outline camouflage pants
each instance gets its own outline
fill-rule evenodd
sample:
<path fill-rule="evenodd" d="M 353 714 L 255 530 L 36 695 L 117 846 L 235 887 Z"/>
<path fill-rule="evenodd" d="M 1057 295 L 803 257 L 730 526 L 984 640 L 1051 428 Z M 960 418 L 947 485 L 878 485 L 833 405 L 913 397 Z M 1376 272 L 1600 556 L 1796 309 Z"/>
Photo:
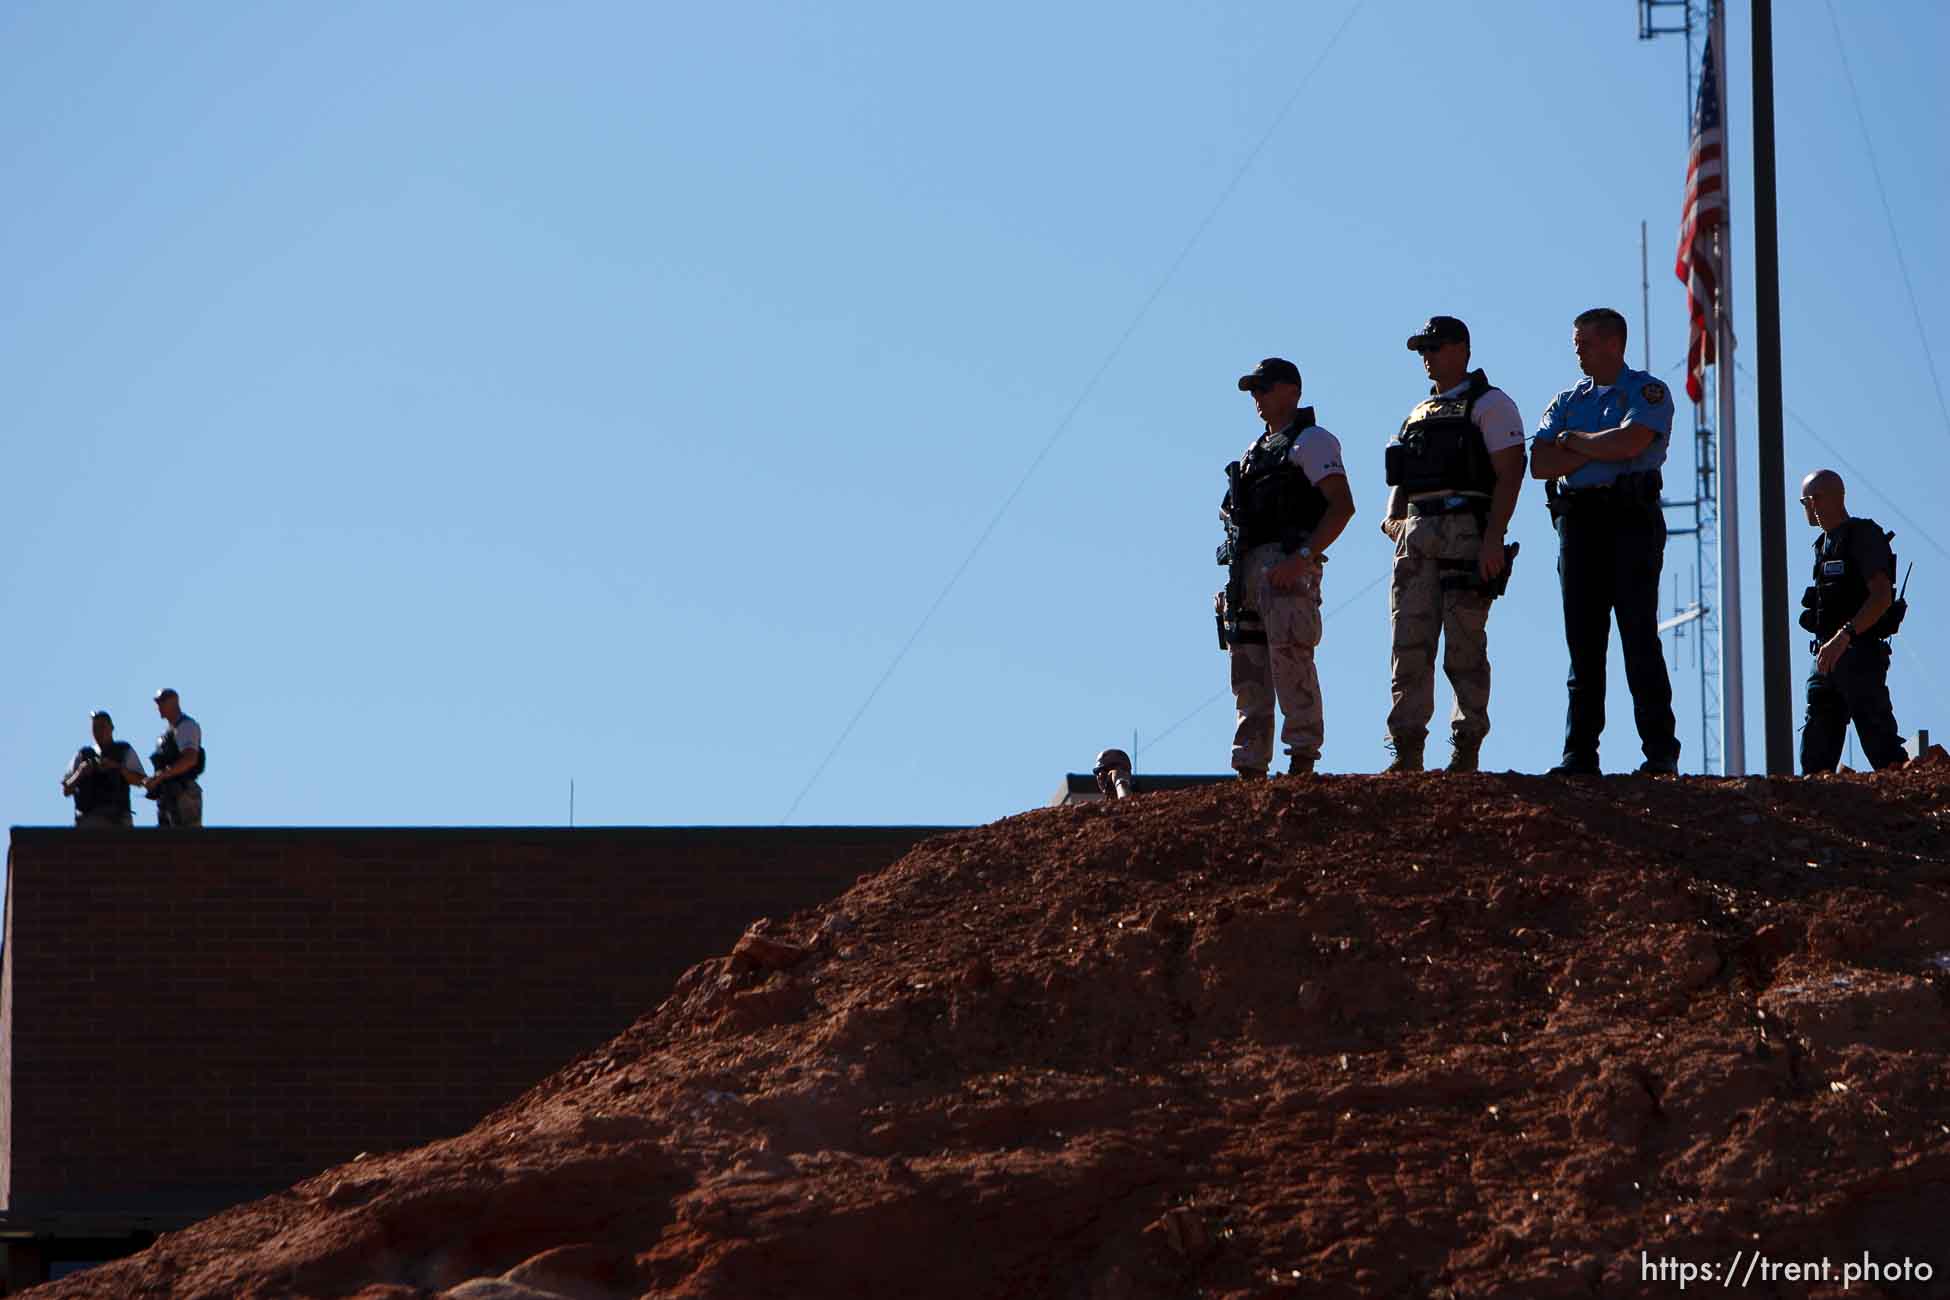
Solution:
<path fill-rule="evenodd" d="M 1236 725 L 1230 763 L 1236 771 L 1271 767 L 1275 702 L 1285 719 L 1279 736 L 1291 758 L 1310 761 L 1318 759 L 1324 734 L 1322 710 L 1314 653 L 1321 637 L 1321 593 L 1318 575 L 1309 577 L 1293 590 L 1273 591 L 1267 574 L 1288 558 L 1277 544 L 1255 547 L 1248 555 L 1242 581 L 1246 608 L 1258 611 L 1266 629 L 1266 643 L 1231 646 L 1231 682 L 1236 704 Z"/>
<path fill-rule="evenodd" d="M 158 826 L 197 827 L 202 826 L 202 792 L 197 781 L 189 780 L 163 789 L 157 798 Z"/>
<path fill-rule="evenodd" d="M 1441 561 L 1467 561 L 1473 571 L 1482 543 L 1481 527 L 1471 513 L 1426 516 L 1410 515 L 1398 540 L 1390 590 L 1392 638 L 1391 673 L 1392 706 L 1387 730 L 1398 746 L 1419 747 L 1425 743 L 1434 707 L 1434 666 L 1438 637 L 1447 638 L 1442 663 L 1455 697 L 1450 722 L 1453 740 L 1478 742 L 1491 730 L 1488 712 L 1491 684 L 1486 625 L 1491 602 L 1481 591 L 1443 590 L 1439 582 L 1444 572 Z"/>

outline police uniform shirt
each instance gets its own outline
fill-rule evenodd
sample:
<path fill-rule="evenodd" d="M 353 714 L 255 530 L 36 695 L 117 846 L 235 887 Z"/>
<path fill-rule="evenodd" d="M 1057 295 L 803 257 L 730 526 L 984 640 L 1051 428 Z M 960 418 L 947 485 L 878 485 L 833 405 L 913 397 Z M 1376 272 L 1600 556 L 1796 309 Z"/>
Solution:
<path fill-rule="evenodd" d="M 1852 518 L 1836 529 L 1824 532 L 1820 556 L 1826 573 L 1828 566 L 1842 563 L 1839 552 L 1845 538 L 1854 568 L 1865 583 L 1875 574 L 1882 573 L 1893 577 L 1896 565 L 1893 550 L 1880 527 L 1851 527 L 1857 520 Z M 1851 617 L 1856 612 L 1846 611 Z"/>
<path fill-rule="evenodd" d="M 1482 436 L 1485 449 L 1492 456 L 1500 451 L 1523 446 L 1525 441 L 1524 424 L 1514 400 L 1500 388 L 1492 387 L 1477 400 L 1471 410 L 1470 419 Z M 1437 400 L 1462 396 L 1468 389 L 1472 380 L 1466 379 L 1457 385 L 1433 395 Z M 1414 499 L 1445 495 L 1445 489 L 1431 492 L 1414 494 Z"/>
<path fill-rule="evenodd" d="M 1628 474 L 1650 471 L 1664 465 L 1675 410 L 1669 388 L 1646 372 L 1623 368 L 1612 385 L 1599 385 L 1588 376 L 1575 387 L 1558 394 L 1546 409 L 1537 430 L 1533 446 L 1553 441 L 1561 431 L 1599 432 L 1634 423 L 1654 430 L 1656 436 L 1638 456 L 1626 461 L 1589 460 L 1559 482 L 1567 489 L 1603 487 Z"/>

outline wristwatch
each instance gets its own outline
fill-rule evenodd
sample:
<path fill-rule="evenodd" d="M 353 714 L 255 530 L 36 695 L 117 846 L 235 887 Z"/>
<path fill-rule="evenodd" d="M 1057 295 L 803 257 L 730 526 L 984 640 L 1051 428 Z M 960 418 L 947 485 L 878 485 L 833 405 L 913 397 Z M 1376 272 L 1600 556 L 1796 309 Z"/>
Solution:
<path fill-rule="evenodd" d="M 1301 557 L 1306 558 L 1312 558 L 1314 553 L 1313 548 L 1309 545 L 1303 544 L 1297 549 L 1296 554 Z"/>

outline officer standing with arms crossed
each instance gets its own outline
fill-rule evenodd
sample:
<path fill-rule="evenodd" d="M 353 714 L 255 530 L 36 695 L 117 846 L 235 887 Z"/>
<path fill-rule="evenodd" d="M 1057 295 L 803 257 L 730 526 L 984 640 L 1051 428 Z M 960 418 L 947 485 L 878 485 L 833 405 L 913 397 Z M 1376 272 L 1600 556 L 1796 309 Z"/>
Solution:
<path fill-rule="evenodd" d="M 1666 528 L 1659 497 L 1673 414 L 1670 391 L 1651 375 L 1624 365 L 1628 326 L 1620 312 L 1596 307 L 1575 318 L 1573 342 L 1586 380 L 1554 397 L 1540 421 L 1533 447 L 1531 475 L 1543 480 L 1559 541 L 1559 567 L 1566 638 L 1570 661 L 1566 733 L 1561 760 L 1553 775 L 1599 775 L 1599 741 L 1605 722 L 1605 681 L 1610 625 L 1615 614 L 1645 760 L 1639 773 L 1677 774 L 1679 750 L 1668 675 L 1656 626 Z"/>
<path fill-rule="evenodd" d="M 1847 514 L 1844 483 L 1837 472 L 1823 469 L 1804 478 L 1800 496 L 1808 523 L 1824 530 L 1815 542 L 1814 582 L 1804 595 L 1801 625 L 1816 636 L 1815 659 L 1806 687 L 1806 708 L 1799 760 L 1804 775 L 1836 770 L 1848 724 L 1853 721 L 1866 756 L 1877 771 L 1906 761 L 1886 683 L 1890 654 L 1887 637 L 1896 631 L 1906 610 L 1894 587 L 1896 560 L 1888 542 L 1893 538 L 1872 520 Z"/>
<path fill-rule="evenodd" d="M 1524 475 L 1524 426 L 1515 403 L 1479 370 L 1469 371 L 1470 339 L 1466 324 L 1453 316 L 1434 316 L 1406 344 L 1418 353 L 1432 385 L 1430 398 L 1415 407 L 1387 450 L 1388 511 L 1380 527 L 1397 544 L 1390 589 L 1392 707 L 1388 720 L 1393 759 L 1388 772 L 1421 772 L 1428 726 L 1434 710 L 1434 659 L 1439 636 L 1448 642 L 1442 665 L 1453 689 L 1451 772 L 1476 772 L 1481 744 L 1489 729 L 1490 670 L 1486 627 L 1495 585 L 1506 570 L 1505 535 Z"/>
<path fill-rule="evenodd" d="M 1268 358 L 1238 381 L 1238 390 L 1251 393 L 1264 429 L 1240 461 L 1227 466 L 1229 486 L 1220 511 L 1228 526 L 1228 540 L 1220 549 L 1220 563 L 1229 566 L 1229 582 L 1218 598 L 1221 635 L 1229 651 L 1237 720 L 1230 763 L 1242 779 L 1265 778 L 1272 760 L 1275 700 L 1285 721 L 1279 732 L 1295 775 L 1310 774 L 1320 754 L 1324 728 L 1314 652 L 1321 635 L 1321 576 L 1326 551 L 1355 513 L 1337 438 L 1316 423 L 1313 409 L 1299 407 L 1303 382 L 1295 364 L 1281 358 Z"/>

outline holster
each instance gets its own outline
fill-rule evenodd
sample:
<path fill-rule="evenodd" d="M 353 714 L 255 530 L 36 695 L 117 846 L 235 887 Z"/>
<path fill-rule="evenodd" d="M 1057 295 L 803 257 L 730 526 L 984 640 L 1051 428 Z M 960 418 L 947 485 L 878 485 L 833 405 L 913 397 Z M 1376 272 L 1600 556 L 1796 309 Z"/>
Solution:
<path fill-rule="evenodd" d="M 1495 579 L 1486 582 L 1479 576 L 1476 559 L 1438 560 L 1438 568 L 1443 570 L 1438 581 L 1440 590 L 1479 591 L 1492 601 L 1506 593 L 1516 556 L 1520 553 L 1520 543 L 1509 543 L 1504 546 L 1505 566 Z"/>
<path fill-rule="evenodd" d="M 1243 602 L 1234 594 L 1232 584 L 1215 595 L 1215 608 L 1219 646 L 1223 651 L 1242 645 L 1265 645 L 1267 641 L 1263 620 L 1258 611 L 1241 607 Z"/>

